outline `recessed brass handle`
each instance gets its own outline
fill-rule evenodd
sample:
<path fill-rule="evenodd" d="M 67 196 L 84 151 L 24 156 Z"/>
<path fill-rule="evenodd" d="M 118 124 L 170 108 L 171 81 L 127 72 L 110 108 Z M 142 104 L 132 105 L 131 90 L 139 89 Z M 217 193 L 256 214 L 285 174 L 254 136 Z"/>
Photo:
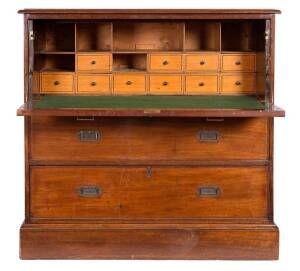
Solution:
<path fill-rule="evenodd" d="M 128 85 L 132 85 L 132 80 L 131 82 L 130 80 L 125 83 Z"/>
<path fill-rule="evenodd" d="M 95 65 L 96 63 L 95 59 L 94 61 L 93 59 L 91 62 L 92 65 Z"/>
<path fill-rule="evenodd" d="M 236 81 L 235 84 L 236 85 L 238 86 L 242 84 L 240 81 Z"/>
<path fill-rule="evenodd" d="M 93 81 L 89 84 L 92 86 L 96 86 L 96 82 L 94 81 Z"/>
<path fill-rule="evenodd" d="M 100 197 L 102 193 L 102 188 L 98 186 L 81 186 L 80 188 L 79 186 L 78 192 L 79 196 L 84 197 Z"/>
<path fill-rule="evenodd" d="M 198 195 L 201 197 L 214 197 L 218 196 L 220 192 L 220 188 L 219 187 L 211 186 L 207 186 L 205 187 L 199 187 L 198 190 Z"/>
<path fill-rule="evenodd" d="M 162 84 L 163 86 L 167 86 L 168 84 L 167 80 L 166 82 L 165 80 Z"/>
<path fill-rule="evenodd" d="M 60 82 L 58 81 L 54 81 L 54 85 L 56 86 L 60 84 Z"/>
<path fill-rule="evenodd" d="M 170 63 L 166 60 L 161 63 L 164 65 L 168 65 Z"/>
<path fill-rule="evenodd" d="M 204 82 L 201 82 L 198 84 L 200 87 L 205 85 Z"/>
<path fill-rule="evenodd" d="M 200 65 L 203 65 L 207 62 L 204 61 L 200 61 Z"/>
<path fill-rule="evenodd" d="M 240 65 L 242 63 L 240 61 L 236 61 L 235 63 L 236 65 Z"/>

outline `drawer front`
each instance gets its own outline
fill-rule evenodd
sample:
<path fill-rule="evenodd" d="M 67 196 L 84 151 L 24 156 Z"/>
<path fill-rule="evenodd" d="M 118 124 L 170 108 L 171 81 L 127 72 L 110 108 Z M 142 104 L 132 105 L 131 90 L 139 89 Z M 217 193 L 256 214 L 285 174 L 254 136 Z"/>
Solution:
<path fill-rule="evenodd" d="M 110 76 L 108 75 L 82 75 L 82 74 L 77 76 L 77 92 L 88 93 L 107 94 L 111 94 L 110 87 Z"/>
<path fill-rule="evenodd" d="M 33 167 L 31 171 L 31 213 L 33 218 L 98 218 L 147 219 L 184 218 L 267 218 L 268 169 L 264 167 L 194 167 L 190 168 L 182 167 L 155 167 L 151 168 L 141 167 L 120 168 L 108 167 Z"/>
<path fill-rule="evenodd" d="M 74 75 L 72 74 L 63 74 L 59 73 L 59 74 L 54 73 L 48 74 L 43 74 L 42 72 L 41 77 L 41 85 L 40 92 L 43 93 L 53 93 L 57 92 L 60 93 L 69 92 L 73 92 L 74 86 L 73 88 L 74 82 Z"/>
<path fill-rule="evenodd" d="M 192 54 L 190 55 L 186 55 L 186 62 L 185 60 L 186 66 L 186 71 L 218 71 L 219 69 L 219 54 Z"/>
<path fill-rule="evenodd" d="M 245 71 L 254 72 L 255 70 L 255 56 L 254 54 L 250 55 L 240 55 L 236 54 L 238 55 L 222 55 L 222 71 Z"/>
<path fill-rule="evenodd" d="M 116 172 L 105 169 L 100 170 L 95 168 L 73 167 L 31 167 L 31 194 L 30 198 L 31 214 L 33 218 L 58 218 L 62 219 L 75 218 L 82 218 L 104 217 L 117 218 L 119 214 L 119 180 L 116 176 Z"/>
<path fill-rule="evenodd" d="M 104 54 L 102 55 L 78 55 L 77 58 L 77 70 L 82 71 L 110 71 L 111 69 L 111 55 L 109 54 Z"/>
<path fill-rule="evenodd" d="M 114 75 L 113 78 L 113 91 L 115 94 L 134 95 L 144 95 L 146 90 L 146 77 L 147 76 L 143 75 L 121 74 L 123 75 Z"/>
<path fill-rule="evenodd" d="M 237 74 L 235 75 L 221 75 L 221 94 L 252 94 L 256 93 L 256 81 L 255 74 Z"/>
<path fill-rule="evenodd" d="M 182 76 L 180 75 L 150 75 L 149 86 L 149 88 L 150 94 L 171 95 L 178 94 L 182 94 Z"/>
<path fill-rule="evenodd" d="M 187 161 L 208 160 L 212 161 L 246 159 L 257 159 L 262 160 L 267 159 L 268 141 L 268 123 L 267 118 L 226 118 L 222 121 L 213 121 L 200 118 L 186 119 L 174 118 L 176 119 L 154 118 L 141 119 L 137 118 L 95 118 L 95 120 L 78 120 L 72 117 L 31 117 L 31 159 L 35 161 L 98 161 L 110 162 L 123 161 L 159 160 L 166 161 L 174 160 Z"/>
<path fill-rule="evenodd" d="M 218 94 L 218 76 L 216 75 L 187 75 L 185 78 L 185 90 L 186 94 L 198 94 L 202 95 L 213 94 Z"/>
<path fill-rule="evenodd" d="M 182 69 L 182 55 L 164 54 L 166 55 L 156 54 L 150 54 L 149 59 L 150 57 L 150 61 L 149 68 L 151 71 L 181 71 Z"/>

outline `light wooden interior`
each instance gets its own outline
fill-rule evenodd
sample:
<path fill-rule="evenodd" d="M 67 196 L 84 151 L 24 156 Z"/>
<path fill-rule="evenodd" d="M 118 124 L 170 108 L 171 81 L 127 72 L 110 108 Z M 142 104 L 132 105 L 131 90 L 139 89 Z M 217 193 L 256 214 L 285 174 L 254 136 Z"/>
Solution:
<path fill-rule="evenodd" d="M 59 94 L 59 91 L 42 89 L 41 77 L 44 72 L 53 72 L 58 73 L 73 72 L 75 83 L 69 82 L 73 87 L 71 95 L 81 94 L 106 95 L 206 95 L 210 94 L 221 95 L 264 95 L 264 57 L 265 29 L 264 22 L 248 20 L 238 21 L 215 20 L 177 21 L 160 20 L 156 21 L 94 21 L 59 21 L 55 23 L 38 22 L 34 26 L 34 71 L 38 73 L 35 77 L 35 88 L 39 87 L 41 94 Z M 97 80 L 96 76 L 105 75 L 110 75 L 112 83 L 104 86 L 93 86 L 89 84 L 77 84 L 79 76 L 90 73 L 96 75 L 94 81 L 91 75 L 87 78 L 92 82 Z M 140 73 L 143 79 L 138 82 L 144 82 L 142 87 L 138 90 L 136 85 L 114 86 L 115 82 L 122 82 L 126 85 L 125 75 L 132 73 Z M 168 82 L 167 74 L 173 74 L 182 79 L 175 83 Z M 162 86 L 158 85 L 157 81 L 153 80 L 154 75 L 160 75 Z M 119 73 L 123 73 L 122 80 L 114 78 Z M 47 82 L 47 87 L 55 83 L 54 82 Z"/>

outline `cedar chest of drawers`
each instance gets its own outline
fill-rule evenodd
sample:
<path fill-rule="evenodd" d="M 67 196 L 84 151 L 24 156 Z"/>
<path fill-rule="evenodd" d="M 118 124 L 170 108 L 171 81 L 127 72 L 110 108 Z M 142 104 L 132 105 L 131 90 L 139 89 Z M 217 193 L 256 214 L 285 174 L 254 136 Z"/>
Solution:
<path fill-rule="evenodd" d="M 273 220 L 273 147 L 274 117 L 283 117 L 285 112 L 274 104 L 274 35 L 276 10 L 23 10 L 25 30 L 25 104 L 18 109 L 17 114 L 25 117 L 25 220 L 20 231 L 20 258 L 25 259 L 277 259 L 279 251 L 279 231 Z"/>

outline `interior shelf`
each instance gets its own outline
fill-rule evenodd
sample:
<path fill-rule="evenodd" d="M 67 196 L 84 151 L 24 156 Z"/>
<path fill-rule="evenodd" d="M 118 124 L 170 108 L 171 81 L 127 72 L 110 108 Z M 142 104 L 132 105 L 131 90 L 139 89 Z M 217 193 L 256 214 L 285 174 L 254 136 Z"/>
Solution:
<path fill-rule="evenodd" d="M 113 57 L 113 71 L 126 72 L 134 71 L 135 72 L 141 71 L 142 72 L 147 70 L 147 55 L 145 54 L 129 54 L 125 53 L 127 54 L 114 54 Z"/>
<path fill-rule="evenodd" d="M 220 23 L 210 22 L 193 22 L 185 24 L 185 51 L 220 51 L 220 35 L 221 27 Z"/>
<path fill-rule="evenodd" d="M 95 23 L 76 23 L 76 49 L 78 52 L 109 51 L 111 50 L 112 42 L 111 37 L 112 27 L 112 23 L 102 22 Z"/>
<path fill-rule="evenodd" d="M 130 23 L 126 22 L 118 22 L 113 24 L 113 51 L 120 51 L 153 50 L 170 51 L 183 51 L 183 23 L 159 22 L 155 23 L 151 22 Z"/>
<path fill-rule="evenodd" d="M 73 54 L 41 54 L 36 56 L 34 59 L 34 70 L 37 71 L 75 71 L 75 55 Z"/>
<path fill-rule="evenodd" d="M 41 22 L 34 25 L 34 30 L 35 36 L 38 36 L 39 38 L 35 40 L 34 49 L 35 47 L 35 52 L 64 51 L 68 52 L 71 51 L 71 52 L 75 51 L 75 24 L 73 23 L 57 22 L 53 23 L 45 22 Z"/>

